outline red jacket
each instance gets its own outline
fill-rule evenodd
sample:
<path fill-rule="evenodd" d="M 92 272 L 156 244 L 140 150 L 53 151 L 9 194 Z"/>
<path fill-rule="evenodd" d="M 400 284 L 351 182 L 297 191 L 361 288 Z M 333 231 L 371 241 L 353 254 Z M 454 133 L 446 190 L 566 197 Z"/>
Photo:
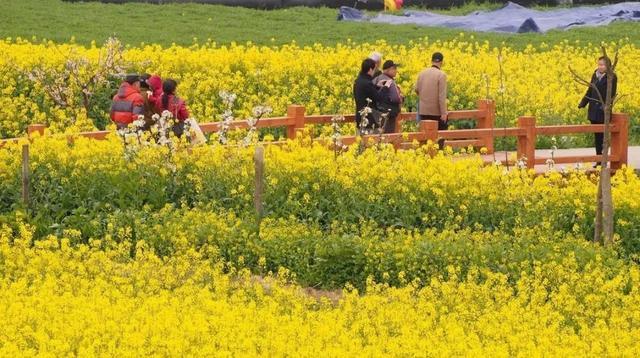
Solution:
<path fill-rule="evenodd" d="M 139 115 L 144 115 L 144 98 L 138 90 L 125 81 L 120 87 L 117 94 L 114 96 L 111 108 L 110 116 L 113 121 L 119 124 L 123 124 L 127 125 L 138 119 Z"/>
<path fill-rule="evenodd" d="M 157 97 L 158 98 L 161 96 L 162 92 L 162 81 L 160 77 L 156 75 L 150 77 L 147 81 L 151 88 L 152 95 L 150 97 L 149 95 L 149 100 L 154 106 L 157 101 Z"/>
<path fill-rule="evenodd" d="M 168 105 L 169 106 L 165 107 L 162 102 L 163 94 L 157 98 L 156 107 L 159 111 L 161 113 L 166 110 L 167 110 L 173 114 L 174 118 L 180 121 L 183 121 L 189 118 L 189 113 L 187 109 L 184 101 L 173 95 L 169 95 L 168 101 Z"/>

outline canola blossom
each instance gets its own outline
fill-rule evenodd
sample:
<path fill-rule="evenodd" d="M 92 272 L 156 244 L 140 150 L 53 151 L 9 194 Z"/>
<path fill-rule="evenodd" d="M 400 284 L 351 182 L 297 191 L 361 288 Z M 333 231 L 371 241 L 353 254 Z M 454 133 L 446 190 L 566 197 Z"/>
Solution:
<path fill-rule="evenodd" d="M 588 79 L 595 67 L 595 60 L 600 54 L 598 46 L 578 42 L 531 46 L 521 51 L 494 44 L 477 42 L 470 36 L 461 36 L 450 41 L 440 42 L 421 41 L 403 45 L 389 45 L 382 41 L 370 44 L 344 44 L 331 47 L 320 45 L 301 47 L 294 44 L 277 47 L 270 47 L 247 44 L 219 45 L 212 43 L 187 47 L 175 46 L 164 48 L 158 45 L 124 48 L 121 65 L 130 71 L 147 72 L 179 80 L 179 94 L 187 101 L 191 114 L 201 122 L 220 121 L 227 107 L 218 95 L 222 90 L 238 94 L 236 108 L 239 119 L 249 117 L 253 107 L 262 103 L 274 109 L 273 115 L 284 115 L 288 104 L 302 104 L 310 114 L 353 114 L 352 84 L 361 62 L 373 49 L 382 52 L 385 58 L 401 63 L 398 84 L 408 96 L 404 110 L 415 109 L 414 82 L 419 71 L 429 65 L 429 54 L 438 50 L 445 54 L 445 68 L 449 82 L 449 108 L 454 109 L 473 109 L 478 98 L 492 98 L 498 101 L 498 125 L 514 125 L 517 117 L 523 115 L 536 115 L 543 124 L 585 123 L 586 114 L 576 107 L 585 90 L 574 82 L 568 70 L 569 64 Z M 78 75 L 88 74 L 104 55 L 104 50 L 98 46 L 85 47 L 75 44 L 36 43 L 18 39 L 0 41 L 0 51 L 5 55 L 0 58 L 0 137 L 14 137 L 24 133 L 29 123 L 45 123 L 55 132 L 88 130 L 109 125 L 108 112 L 110 99 L 118 84 L 115 78 L 110 84 L 94 89 L 91 113 L 78 112 L 82 98 L 65 98 L 70 108 L 64 108 L 54 103 L 41 86 L 30 81 L 27 74 L 37 68 L 46 75 L 64 69 L 68 58 L 86 59 L 89 63 Z M 634 66 L 639 61 L 640 50 L 622 40 L 618 44 L 621 59 L 617 71 L 619 78 L 618 92 L 623 96 L 614 110 L 631 114 L 632 126 L 637 126 L 639 95 L 634 86 L 640 80 Z M 502 57 L 502 75 L 497 57 Z"/>
<path fill-rule="evenodd" d="M 367 355 L 372 356 L 488 355 L 504 357 L 520 355 L 634 356 L 640 349 L 637 337 L 640 332 L 640 272 L 636 266 L 606 264 L 598 254 L 585 266 L 578 265 L 574 254 L 566 253 L 560 262 L 532 262 L 533 270 L 511 283 L 506 275 L 477 266 L 464 276 L 452 265 L 445 269 L 446 277 L 435 277 L 422 287 L 411 284 L 396 288 L 370 281 L 363 292 L 349 288 L 329 294 L 308 291 L 288 282 L 285 272 L 261 277 L 252 276 L 247 270 L 229 270 L 191 249 L 162 260 L 142 240 L 135 244 L 132 258 L 130 243 L 115 243 L 107 237 L 74 247 L 66 236 L 51 236 L 35 242 L 30 227 L 21 225 L 14 232 L 3 225 L 0 230 L 0 353 L 4 356 L 29 355 L 133 356 L 162 355 L 202 355 L 317 356 L 318 352 L 331 356 Z"/>
<path fill-rule="evenodd" d="M 430 146 L 397 152 L 386 145 L 337 153 L 303 136 L 284 145 L 265 148 L 265 216 L 258 221 L 252 206 L 253 147 L 208 144 L 185 150 L 179 142 L 175 151 L 163 146 L 126 147 L 116 134 L 99 141 L 78 137 L 71 144 L 65 136 L 35 137 L 30 144 L 31 198 L 27 207 L 20 202 L 20 149 L 26 140 L 0 148 L 0 355 L 173 355 L 204 355 L 317 356 L 319 351 L 329 356 L 484 355 L 632 355 L 639 350 L 640 306 L 638 256 L 639 177 L 626 168 L 613 177 L 617 240 L 611 248 L 594 245 L 585 238 L 592 229 L 596 178 L 579 171 L 534 176 L 532 172 L 484 166 L 477 154 L 429 156 Z"/>
<path fill-rule="evenodd" d="M 362 152 L 355 148 L 337 156 L 323 145 L 304 137 L 283 146 L 267 146 L 265 157 L 265 193 L 263 199 L 265 217 L 274 219 L 293 218 L 317 225 L 324 231 L 334 223 L 413 230 L 459 228 L 513 232 L 519 228 L 541 227 L 590 237 L 593 227 L 597 177 L 577 169 L 565 174 L 553 171 L 543 176 L 536 176 L 530 171 L 514 169 L 507 173 L 505 167 L 485 167 L 478 154 L 429 156 L 427 147 L 399 152 L 388 146 L 375 146 Z M 207 145 L 171 152 L 163 147 L 142 147 L 131 155 L 123 146 L 121 139 L 114 135 L 103 141 L 78 138 L 71 146 L 65 137 L 35 138 L 31 145 L 31 210 L 38 214 L 33 220 L 39 234 L 58 232 L 68 228 L 80 229 L 84 239 L 102 236 L 105 232 L 104 222 L 109 216 L 132 212 L 141 214 L 160 210 L 167 205 L 210 210 L 229 210 L 242 218 L 254 216 L 253 190 L 254 176 L 252 147 L 229 147 L 221 145 Z M 640 180 L 632 169 L 624 168 L 613 177 L 613 197 L 616 209 L 616 231 L 621 250 L 627 255 L 635 256 L 639 252 Z M 0 212 L 12 213 L 21 208 L 20 143 L 0 149 Z"/>
<path fill-rule="evenodd" d="M 370 46 L 260 48 L 253 46 L 170 48 L 128 48 L 123 56 L 139 69 L 181 79 L 181 90 L 199 119 L 232 120 L 232 108 L 254 118 L 249 134 L 225 128 L 197 146 L 161 133 L 157 145 L 133 127 L 98 140 L 58 134 L 95 127 L 90 113 L 60 108 L 22 76 L 32 66 L 66 67 L 59 52 L 79 52 L 97 61 L 98 48 L 4 41 L 0 47 L 17 50 L 0 61 L 0 76 L 5 76 L 8 100 L 0 115 L 1 135 L 19 135 L 29 121 L 48 123 L 47 137 L 34 136 L 0 147 L 0 356 L 373 356 L 635 356 L 640 350 L 640 177 L 630 168 L 619 169 L 611 181 L 615 210 L 615 240 L 609 247 L 591 243 L 598 176 L 577 167 L 567 171 L 550 170 L 543 176 L 519 167 L 487 166 L 473 148 L 436 153 L 434 142 L 402 151 L 372 140 L 335 150 L 312 138 L 308 127 L 295 140 L 264 147 L 263 213 L 256 215 L 254 197 L 255 120 L 271 110 L 280 115 L 292 101 L 305 104 L 311 112 L 349 112 L 351 71 L 342 67 L 341 55 L 354 67 Z M 512 113 L 530 110 L 551 122 L 563 107 L 568 121 L 581 121 L 575 107 L 565 107 L 583 92 L 568 85 L 553 106 L 535 107 L 551 96 L 545 86 L 522 79 L 522 89 L 504 90 L 488 85 L 488 95 L 503 96 Z M 400 85 L 410 88 L 412 73 L 423 66 L 421 55 L 439 47 L 449 49 L 448 63 L 467 60 L 472 69 L 494 71 L 488 63 L 496 49 L 457 41 L 392 48 L 381 43 L 374 48 L 409 59 Z M 509 75 L 534 69 L 550 55 L 565 56 L 589 73 L 591 51 L 567 44 L 549 49 L 503 50 Z M 451 67 L 450 78 L 459 79 L 450 101 L 457 108 L 471 107 L 483 85 L 463 94 L 475 82 L 469 72 Z M 29 144 L 29 201 L 22 201 L 22 145 Z M 340 144 L 342 126 L 339 116 L 321 134 Z M 108 88 L 101 88 L 93 100 L 108 102 Z M 637 51 L 626 44 L 622 52 L 630 57 Z"/>

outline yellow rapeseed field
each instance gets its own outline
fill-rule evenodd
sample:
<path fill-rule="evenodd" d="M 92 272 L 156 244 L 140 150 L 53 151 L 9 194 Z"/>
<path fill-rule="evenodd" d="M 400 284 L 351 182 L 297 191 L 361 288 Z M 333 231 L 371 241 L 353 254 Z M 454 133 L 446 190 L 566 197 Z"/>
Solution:
<path fill-rule="evenodd" d="M 538 177 L 530 170 L 485 164 L 471 147 L 454 154 L 449 149 L 434 155 L 434 143 L 398 151 L 388 145 L 361 142 L 337 152 L 310 138 L 308 129 L 291 142 L 266 146 L 261 216 L 254 209 L 254 142 L 237 140 L 245 133 L 230 132 L 231 145 L 219 145 L 215 133 L 206 145 L 191 146 L 184 140 L 161 145 L 132 136 L 108 135 L 105 140 L 66 137 L 59 132 L 94 129 L 105 118 L 115 82 L 93 90 L 94 108 L 85 113 L 79 97 L 64 98 L 65 105 L 54 104 L 46 89 L 28 79 L 35 69 L 45 75 L 64 71 L 68 57 L 89 61 L 78 76 L 87 76 L 104 51 L 72 44 L 34 43 L 18 39 L 0 41 L 0 138 L 22 135 L 28 123 L 47 123 L 47 137 L 24 138 L 0 147 L 0 356 L 293 356 L 297 357 L 532 356 L 639 356 L 640 348 L 640 179 L 631 168 L 621 168 L 611 180 L 616 219 L 614 243 L 605 247 L 591 242 L 598 177 L 580 166 L 562 173 L 554 170 Z M 309 113 L 352 113 L 351 86 L 360 61 L 373 49 L 402 64 L 399 84 L 407 93 L 434 50 L 443 51 L 450 83 L 449 103 L 453 109 L 472 108 L 478 98 L 495 98 L 501 124 L 512 124 L 518 115 L 535 114 L 545 123 L 576 123 L 584 120 L 576 105 L 584 90 L 572 82 L 567 65 L 589 77 L 599 53 L 591 44 L 571 43 L 515 51 L 462 36 L 447 42 L 420 42 L 402 46 L 389 44 L 261 47 L 249 44 L 124 48 L 122 63 L 132 70 L 178 79 L 180 93 L 199 122 L 219 120 L 224 108 L 219 91 L 237 93 L 237 117 L 249 115 L 253 105 L 266 104 L 282 115 L 290 103 L 304 104 Z M 619 92 L 626 95 L 616 109 L 630 113 L 636 124 L 639 48 L 620 42 Z M 29 201 L 22 201 L 22 145 L 29 143 Z M 341 136 L 327 127 L 323 134 Z M 498 56 L 505 71 L 501 78 Z"/>
<path fill-rule="evenodd" d="M 435 277 L 422 288 L 411 284 L 396 289 L 370 282 L 365 293 L 350 289 L 330 294 L 310 294 L 278 277 L 255 278 L 245 270 L 223 273 L 223 267 L 208 260 L 192 249 L 165 259 L 158 258 L 142 240 L 135 245 L 135 258 L 131 258 L 129 246 L 115 244 L 109 249 L 100 249 L 108 238 L 72 248 L 68 238 L 51 236 L 34 242 L 29 226 L 21 226 L 13 234 L 5 227 L 0 230 L 0 356 L 237 356 L 375 356 L 541 356 L 636 356 L 640 349 L 640 295 L 638 288 L 640 273 L 637 267 L 610 268 L 597 257 L 585 268 L 579 268 L 573 255 L 567 253 L 561 262 L 535 262 L 533 271 L 510 284 L 508 276 L 475 267 L 465 276 L 460 276 L 455 266 L 447 267 L 448 279 Z"/>
<path fill-rule="evenodd" d="M 473 108 L 477 99 L 489 97 L 498 100 L 498 116 L 501 124 L 514 124 L 518 115 L 537 115 L 543 123 L 575 123 L 585 121 L 586 114 L 576 107 L 585 90 L 573 82 L 568 69 L 569 64 L 586 77 L 591 75 L 600 52 L 597 45 L 567 42 L 552 46 L 543 45 L 518 51 L 497 44 L 479 43 L 470 35 L 462 35 L 450 41 L 440 42 L 421 41 L 404 45 L 389 45 L 382 41 L 370 44 L 347 44 L 331 47 L 320 45 L 301 47 L 294 44 L 277 47 L 270 47 L 247 44 L 219 45 L 212 43 L 189 47 L 174 46 L 167 48 L 156 45 L 124 48 L 122 63 L 131 71 L 147 72 L 179 80 L 179 94 L 186 99 L 192 115 L 202 122 L 220 120 L 224 108 L 218 94 L 222 90 L 237 93 L 238 117 L 247 116 L 254 105 L 266 104 L 274 108 L 274 115 L 285 114 L 287 104 L 301 104 L 307 106 L 307 112 L 316 114 L 353 113 L 352 84 L 361 62 L 373 49 L 382 52 L 385 58 L 401 63 L 399 83 L 404 92 L 410 95 L 418 72 L 428 65 L 431 52 L 440 51 L 445 54 L 445 67 L 450 83 L 449 102 L 452 109 Z M 53 104 L 40 87 L 30 82 L 25 74 L 36 68 L 46 71 L 63 69 L 67 58 L 83 58 L 95 65 L 103 52 L 99 46 L 84 47 L 76 44 L 33 43 L 25 40 L 0 41 L 0 91 L 0 136 L 9 137 L 23 133 L 28 123 L 46 123 L 56 131 L 94 128 L 94 122 L 106 123 L 110 97 L 118 83 L 96 90 L 95 108 L 90 115 L 74 113 Z M 619 93 L 624 95 L 615 110 L 630 113 L 636 124 L 640 95 L 634 86 L 640 79 L 634 65 L 640 61 L 640 50 L 622 40 L 617 44 L 609 44 L 610 49 L 619 46 L 621 59 L 618 69 Z M 81 105 L 80 98 L 68 98 L 71 108 Z M 406 104 L 407 110 L 415 104 L 416 98 L 410 96 Z M 499 55 L 502 59 L 503 74 L 499 69 Z"/>

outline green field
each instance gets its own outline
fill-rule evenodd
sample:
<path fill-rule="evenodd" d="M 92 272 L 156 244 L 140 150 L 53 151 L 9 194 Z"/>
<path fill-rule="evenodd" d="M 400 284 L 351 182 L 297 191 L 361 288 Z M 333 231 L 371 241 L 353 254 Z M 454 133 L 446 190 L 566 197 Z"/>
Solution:
<path fill-rule="evenodd" d="M 210 39 L 218 43 L 245 42 L 267 45 L 279 45 L 294 41 L 302 45 L 317 43 L 329 45 L 346 42 L 350 39 L 359 43 L 384 39 L 390 43 L 406 43 L 426 37 L 432 40 L 442 39 L 446 40 L 458 35 L 462 31 L 443 28 L 429 28 L 410 25 L 392 25 L 337 22 L 337 9 L 322 9 L 297 8 L 269 11 L 196 4 L 168 5 L 133 4 L 70 3 L 57 0 L 1 0 L 0 5 L 0 37 L 5 38 L 47 39 L 59 42 L 67 42 L 73 37 L 80 44 L 100 43 L 109 36 L 116 35 L 127 44 L 136 45 L 147 43 L 192 45 L 195 37 L 201 43 Z M 640 24 L 620 22 L 606 27 L 576 29 L 568 31 L 555 31 L 544 34 L 510 34 L 474 33 L 478 40 L 521 48 L 528 44 L 555 43 L 565 40 L 598 43 L 602 41 L 614 41 L 628 37 L 635 45 L 640 45 Z M 457 14 L 468 12 L 485 6 L 472 5 L 448 11 Z"/>

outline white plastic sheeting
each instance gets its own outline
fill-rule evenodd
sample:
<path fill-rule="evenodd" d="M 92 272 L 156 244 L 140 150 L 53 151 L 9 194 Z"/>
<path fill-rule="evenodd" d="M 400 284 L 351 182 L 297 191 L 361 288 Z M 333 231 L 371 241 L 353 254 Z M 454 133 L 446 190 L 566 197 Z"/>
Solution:
<path fill-rule="evenodd" d="M 401 24 L 414 24 L 424 26 L 434 26 L 465 29 L 475 31 L 521 33 L 530 32 L 544 32 L 554 29 L 567 29 L 580 26 L 602 26 L 618 20 L 640 21 L 640 2 L 628 2 L 604 6 L 594 7 L 585 6 L 581 7 L 565 8 L 543 11 L 531 9 L 509 2 L 503 8 L 492 11 L 478 11 L 462 16 L 453 16 L 424 11 L 404 11 L 403 15 L 380 14 L 373 16 L 369 16 L 358 10 L 347 7 L 340 7 L 339 20 L 348 21 L 365 21 L 378 23 Z"/>

